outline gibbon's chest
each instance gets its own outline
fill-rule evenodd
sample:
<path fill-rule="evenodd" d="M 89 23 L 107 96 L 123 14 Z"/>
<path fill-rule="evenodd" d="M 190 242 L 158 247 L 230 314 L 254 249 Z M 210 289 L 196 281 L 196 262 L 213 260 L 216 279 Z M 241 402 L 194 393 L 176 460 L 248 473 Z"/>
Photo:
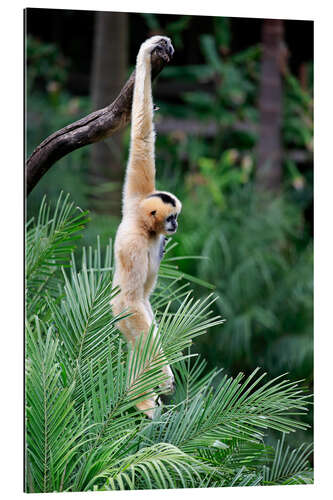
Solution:
<path fill-rule="evenodd" d="M 157 274 L 162 259 L 164 254 L 165 240 L 165 236 L 161 235 L 154 240 L 149 248 L 148 253 L 148 274 L 149 276 Z"/>

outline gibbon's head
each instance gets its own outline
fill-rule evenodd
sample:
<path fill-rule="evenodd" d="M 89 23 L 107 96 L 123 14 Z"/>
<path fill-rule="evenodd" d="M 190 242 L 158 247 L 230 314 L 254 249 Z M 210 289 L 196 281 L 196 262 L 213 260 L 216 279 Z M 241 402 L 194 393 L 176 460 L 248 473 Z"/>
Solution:
<path fill-rule="evenodd" d="M 178 226 L 177 219 L 182 207 L 181 202 L 173 195 L 171 193 L 158 191 L 153 193 L 145 198 L 141 203 L 141 207 L 143 211 L 143 217 L 145 226 L 147 227 L 149 232 L 158 234 L 173 235 L 177 230 Z"/>

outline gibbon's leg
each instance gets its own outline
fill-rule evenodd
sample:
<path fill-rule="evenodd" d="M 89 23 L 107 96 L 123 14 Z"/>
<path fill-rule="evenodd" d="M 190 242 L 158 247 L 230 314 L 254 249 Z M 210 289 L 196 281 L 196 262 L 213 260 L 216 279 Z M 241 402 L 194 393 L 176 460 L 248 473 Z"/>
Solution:
<path fill-rule="evenodd" d="M 152 323 L 154 322 L 156 326 L 156 324 L 154 314 L 149 300 L 147 297 L 145 300 L 145 306 L 148 314 Z"/>
<path fill-rule="evenodd" d="M 135 343 L 140 335 L 143 335 L 143 342 L 145 341 L 152 323 L 156 325 L 155 321 L 151 319 L 153 314 L 149 300 L 149 309 L 147 306 L 147 301 L 130 303 L 124 303 L 123 301 L 118 305 L 114 304 L 114 313 L 119 314 L 125 310 L 131 311 L 131 315 L 119 321 L 118 327 L 130 344 L 132 349 L 130 356 L 130 363 L 132 363 L 134 352 Z M 156 407 L 162 404 L 160 399 L 155 392 L 151 392 L 149 398 L 141 401 L 136 404 L 137 408 L 142 411 L 151 419 L 153 418 Z M 167 365 L 162 367 L 162 372 L 169 377 L 160 385 L 164 393 L 172 392 L 174 387 L 174 377 L 169 365 Z M 135 379 L 131 378 L 130 385 L 135 384 Z"/>
<path fill-rule="evenodd" d="M 141 46 L 137 57 L 135 83 L 133 97 L 131 123 L 131 141 L 129 157 L 126 174 L 123 199 L 124 210 L 133 199 L 142 198 L 155 190 L 155 134 L 153 122 L 153 110 L 151 76 L 151 54 L 153 50 L 163 49 L 164 57 L 170 58 L 174 51 L 170 39 L 166 37 L 158 36 L 154 36 L 144 42 Z"/>
<path fill-rule="evenodd" d="M 144 283 L 146 282 L 148 269 L 148 260 L 147 249 L 145 245 L 145 241 L 137 237 L 122 241 L 122 248 L 117 248 L 116 255 L 118 269 L 116 269 L 116 283 L 120 288 L 120 293 L 113 298 L 112 303 L 112 310 L 114 315 L 120 315 L 124 313 L 130 313 L 130 315 L 118 321 L 118 328 L 133 349 L 138 338 L 143 334 L 143 342 L 149 333 L 152 322 L 146 307 L 144 293 Z M 145 412 L 149 418 L 153 417 L 157 396 L 152 393 L 147 399 L 140 402 L 136 405 L 139 409 Z M 133 378 L 129 383 L 134 383 Z M 133 354 L 131 354 L 131 359 L 133 358 Z"/>
<path fill-rule="evenodd" d="M 122 300 L 118 295 L 118 300 L 113 301 L 113 311 L 115 315 L 128 311 L 132 314 L 118 322 L 118 327 L 130 345 L 131 350 L 130 355 L 130 366 L 132 363 L 136 341 L 140 335 L 143 335 L 143 342 L 144 342 L 150 329 L 151 322 L 146 310 L 144 303 L 136 302 L 133 303 Z M 158 397 L 154 392 L 150 392 L 150 397 L 137 403 L 136 406 L 140 411 L 142 411 L 151 419 L 153 418 L 155 408 L 161 403 Z M 135 378 L 145 370 L 143 370 L 133 376 L 129 383 L 131 387 L 135 382 Z M 140 351 L 139 356 L 142 355 Z"/>
<path fill-rule="evenodd" d="M 138 409 L 146 414 L 148 418 L 153 419 L 156 408 L 162 404 L 160 399 L 155 392 L 150 392 L 150 397 L 135 404 Z M 130 354 L 130 363 L 132 363 L 134 353 L 133 349 Z M 146 394 L 147 393 L 143 393 L 139 396 Z"/>
<path fill-rule="evenodd" d="M 136 341 L 140 335 L 143 335 L 143 342 L 145 341 L 149 332 L 152 323 L 149 315 L 147 312 L 145 302 L 136 302 L 138 303 L 127 304 L 127 308 L 132 314 L 123 320 L 124 324 L 121 330 L 130 342 L 132 349 L 130 356 L 130 363 L 132 363 Z M 155 407 L 161 404 L 157 395 L 153 391 L 148 398 L 135 404 L 139 410 L 144 412 L 149 418 L 153 419 Z M 130 385 L 135 384 L 135 379 L 131 378 Z M 139 354 L 140 358 L 142 354 L 142 348 Z M 138 372 L 142 374 L 142 371 Z M 144 395 L 145 393 L 140 394 Z"/>
<path fill-rule="evenodd" d="M 168 377 L 160 386 L 164 393 L 169 393 L 173 392 L 174 388 L 174 376 L 171 368 L 170 365 L 166 365 L 162 367 L 162 372 Z M 155 327 L 155 331 L 157 331 L 157 325 L 151 305 L 149 299 L 145 299 L 147 300 L 145 302 L 147 311 L 151 319 L 151 322 L 154 323 Z"/>

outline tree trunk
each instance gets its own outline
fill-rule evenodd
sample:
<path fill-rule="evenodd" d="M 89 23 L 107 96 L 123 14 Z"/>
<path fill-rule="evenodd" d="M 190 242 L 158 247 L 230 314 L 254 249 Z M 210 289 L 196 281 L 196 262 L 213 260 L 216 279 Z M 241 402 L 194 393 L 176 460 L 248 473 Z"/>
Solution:
<path fill-rule="evenodd" d="M 91 92 L 93 108 L 98 109 L 113 101 L 117 95 L 126 77 L 128 62 L 128 15 L 124 13 L 99 12 L 95 13 L 95 29 L 91 85 Z M 123 133 L 118 131 L 111 137 L 92 146 L 91 151 L 91 163 L 90 172 L 91 183 L 95 187 L 92 199 L 93 209 L 101 212 L 119 215 L 121 206 L 121 188 L 124 169 Z M 103 183 L 105 188 L 103 191 Z M 98 192 L 102 187 L 102 191 Z"/>
<path fill-rule="evenodd" d="M 281 133 L 282 111 L 282 96 L 281 67 L 283 57 L 286 54 L 283 42 L 283 34 L 284 32 L 282 20 L 263 20 L 262 25 L 262 54 L 260 80 L 259 107 L 260 118 L 259 129 L 259 140 L 257 153 L 258 165 L 256 177 L 257 186 L 274 191 L 279 190 L 282 178 L 282 171 L 281 162 L 282 156 Z"/>

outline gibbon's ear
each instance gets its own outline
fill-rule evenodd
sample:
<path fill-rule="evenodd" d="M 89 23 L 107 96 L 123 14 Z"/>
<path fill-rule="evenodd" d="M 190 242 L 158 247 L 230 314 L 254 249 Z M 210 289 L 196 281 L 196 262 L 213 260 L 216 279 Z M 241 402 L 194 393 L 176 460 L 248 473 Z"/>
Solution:
<path fill-rule="evenodd" d="M 156 210 L 152 210 L 154 211 L 151 211 L 151 215 L 154 215 L 152 216 L 156 215 Z"/>

